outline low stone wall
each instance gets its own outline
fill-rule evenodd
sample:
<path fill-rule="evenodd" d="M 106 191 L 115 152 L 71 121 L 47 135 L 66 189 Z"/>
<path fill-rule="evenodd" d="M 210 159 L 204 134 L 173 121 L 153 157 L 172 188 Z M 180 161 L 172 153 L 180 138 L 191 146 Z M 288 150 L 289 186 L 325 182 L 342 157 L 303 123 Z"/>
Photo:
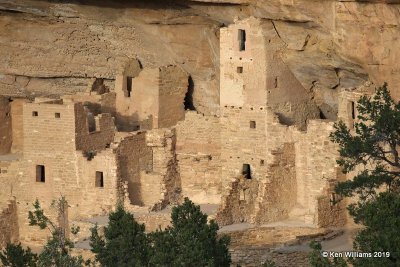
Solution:
<path fill-rule="evenodd" d="M 279 267 L 297 266 L 295 267 L 309 266 L 308 259 L 309 251 L 297 251 L 286 249 L 289 245 L 294 245 L 323 236 L 331 232 L 330 230 L 319 228 L 295 227 L 256 227 L 251 229 L 228 231 L 219 232 L 219 235 L 226 234 L 230 236 L 231 240 L 229 250 L 231 254 L 232 262 L 231 266 L 250 267 L 261 267 L 266 260 L 272 261 Z"/>
<path fill-rule="evenodd" d="M 273 251 L 272 248 L 261 247 L 259 248 L 250 248 L 230 249 L 232 261 L 231 267 L 261 267 L 263 263 L 267 260 L 274 262 L 276 267 L 287 267 L 291 266 L 302 267 L 308 267 L 309 265 L 308 256 L 309 252 L 304 251 L 284 252 Z"/>
<path fill-rule="evenodd" d="M 5 205 L 0 208 L 0 249 L 8 243 L 16 243 L 19 239 L 18 219 L 17 214 L 17 207 L 15 198 L 7 201 Z"/>
<path fill-rule="evenodd" d="M 146 227 L 146 232 L 152 232 L 158 229 L 165 229 L 166 227 L 171 225 L 171 218 L 170 213 L 150 213 L 148 214 L 135 214 L 135 218 L 137 222 L 142 223 L 144 223 Z"/>

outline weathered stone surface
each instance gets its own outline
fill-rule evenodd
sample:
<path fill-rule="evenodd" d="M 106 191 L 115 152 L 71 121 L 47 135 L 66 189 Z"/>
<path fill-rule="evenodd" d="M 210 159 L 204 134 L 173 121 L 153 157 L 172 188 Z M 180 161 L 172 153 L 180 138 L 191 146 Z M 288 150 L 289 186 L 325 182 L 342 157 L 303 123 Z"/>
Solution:
<path fill-rule="evenodd" d="M 111 86 L 117 69 L 135 56 L 146 66 L 177 64 L 184 68 L 193 78 L 193 99 L 195 107 L 201 112 L 211 114 L 218 112 L 219 86 L 219 69 L 218 28 L 223 24 L 231 24 L 235 17 L 243 18 L 251 16 L 273 20 L 277 32 L 286 45 L 281 52 L 283 59 L 304 87 L 311 90 L 325 117 L 335 117 L 329 110 L 337 111 L 337 89 L 342 87 L 357 86 L 370 77 L 377 85 L 387 80 L 394 89 L 400 82 L 400 76 L 396 63 L 400 55 L 397 42 L 399 18 L 399 1 L 350 1 L 276 0 L 266 1 L 244 0 L 206 0 L 165 2 L 161 1 L 90 1 L 83 4 L 25 0 L 17 1 L 2 0 L 0 6 L 0 75 L 14 75 L 0 78 L 0 92 L 8 94 L 49 94 L 54 95 L 82 91 L 88 78 L 95 77 L 110 79 Z M 19 82 L 14 76 L 26 78 Z"/>
<path fill-rule="evenodd" d="M 18 221 L 17 210 L 16 199 L 12 198 L 0 206 L 0 247 L 4 247 L 8 243 L 13 243 L 18 241 L 19 236 Z"/>

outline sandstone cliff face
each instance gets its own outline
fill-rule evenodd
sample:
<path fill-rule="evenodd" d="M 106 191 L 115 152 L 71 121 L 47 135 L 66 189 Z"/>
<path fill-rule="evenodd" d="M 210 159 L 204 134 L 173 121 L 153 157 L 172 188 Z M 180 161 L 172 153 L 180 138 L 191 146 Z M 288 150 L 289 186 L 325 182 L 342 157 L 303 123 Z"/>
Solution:
<path fill-rule="evenodd" d="M 56 95 L 84 90 L 92 77 L 104 78 L 106 84 L 112 89 L 116 72 L 132 58 L 138 58 L 144 66 L 176 64 L 184 68 L 192 77 L 194 107 L 199 111 L 208 114 L 218 113 L 219 89 L 219 27 L 233 22 L 235 18 L 253 16 L 272 20 L 276 31 L 286 46 L 279 53 L 305 88 L 310 91 L 325 117 L 335 119 L 337 106 L 337 92 L 339 88 L 357 86 L 369 79 L 379 84 L 387 80 L 396 97 L 400 97 L 400 91 L 395 90 L 400 83 L 399 67 L 395 64 L 400 60 L 399 43 L 400 6 L 397 1 L 277 0 L 209 0 L 193 1 L 183 0 L 171 2 L 165 1 L 102 1 L 98 0 L 84 1 L 72 1 L 0 0 L 0 94 L 13 95 Z"/>

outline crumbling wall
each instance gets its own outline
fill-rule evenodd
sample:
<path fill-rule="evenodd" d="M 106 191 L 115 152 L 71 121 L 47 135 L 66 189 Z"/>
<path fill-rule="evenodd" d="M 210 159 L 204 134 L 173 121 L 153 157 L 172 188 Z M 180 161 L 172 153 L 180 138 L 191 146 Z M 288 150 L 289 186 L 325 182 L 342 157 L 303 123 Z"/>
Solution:
<path fill-rule="evenodd" d="M 331 181 L 331 182 L 324 191 L 322 195 L 317 198 L 317 223 L 319 227 L 341 227 L 345 225 L 347 221 L 347 215 L 346 217 L 347 211 L 346 207 L 348 201 L 340 199 L 342 198 L 334 192 L 334 187 L 337 181 Z"/>
<path fill-rule="evenodd" d="M 295 151 L 293 142 L 285 145 L 282 148 L 271 152 L 275 159 L 273 163 L 269 165 L 269 171 L 266 177 L 266 179 L 261 182 L 260 189 L 261 201 L 257 203 L 258 209 L 256 216 L 256 223 L 264 223 L 288 219 L 290 210 L 297 204 L 297 188 L 295 166 Z"/>
<path fill-rule="evenodd" d="M 120 133 L 117 138 L 121 139 L 116 152 L 118 159 L 118 165 L 121 179 L 128 182 L 128 190 L 130 202 L 135 205 L 144 205 L 143 198 L 143 189 L 140 175 L 144 172 L 152 172 L 152 150 L 146 146 L 146 134 L 143 132 L 138 132 L 135 134 L 129 134 L 123 135 Z"/>
<path fill-rule="evenodd" d="M 8 99 L 4 97 L 0 96 L 0 155 L 2 154 L 6 154 L 10 153 L 11 149 L 12 141 L 12 133 L 11 108 Z"/>
<path fill-rule="evenodd" d="M 81 93 L 77 93 L 72 95 L 65 95 L 62 97 L 65 102 L 69 101 L 72 102 L 82 102 L 84 106 L 88 107 L 89 110 L 95 115 L 102 113 L 109 113 L 114 116 L 115 116 L 116 95 L 115 92 L 110 92 L 99 94 L 96 92 L 85 92 Z"/>
<path fill-rule="evenodd" d="M 233 266 L 260 267 L 267 260 L 273 261 L 276 264 L 273 266 L 282 267 L 292 266 L 301 267 L 309 267 L 309 251 L 287 251 L 279 252 L 270 247 L 247 247 L 245 248 L 236 248 L 230 250 L 232 261 Z"/>
<path fill-rule="evenodd" d="M 117 76 L 115 89 L 116 93 L 117 126 L 120 131 L 132 131 L 141 129 L 164 128 L 173 126 L 180 120 L 184 119 L 184 99 L 188 84 L 188 76 L 180 67 L 174 66 L 165 66 L 157 68 L 146 68 L 139 72 L 134 72 L 135 76 L 121 75 Z M 150 118 L 152 119 L 152 123 L 145 122 Z"/>
<path fill-rule="evenodd" d="M 185 120 L 178 123 L 176 127 L 177 142 L 176 149 L 177 156 L 182 189 L 182 196 L 188 197 L 196 203 L 219 203 L 221 196 L 221 173 L 222 169 L 221 160 L 221 130 L 219 118 L 214 116 L 205 116 L 194 111 L 186 111 Z"/>
<path fill-rule="evenodd" d="M 174 203 L 179 200 L 181 189 L 181 181 L 179 176 L 176 154 L 176 133 L 174 129 L 155 129 L 147 132 L 146 137 L 147 146 L 151 147 L 153 154 L 153 170 L 152 174 L 158 174 L 160 178 L 160 194 L 158 203 L 153 203 L 155 209 L 160 209 L 169 203 Z M 155 185 L 148 181 L 144 181 L 147 188 Z M 147 195 L 151 194 L 151 191 L 145 194 Z"/>
<path fill-rule="evenodd" d="M 16 199 L 12 198 L 6 202 L 0 202 L 0 249 L 6 246 L 7 243 L 14 243 L 19 240 L 19 236 L 18 221 L 17 210 Z"/>
<path fill-rule="evenodd" d="M 170 65 L 171 66 L 166 66 L 160 67 L 159 80 L 159 99 L 158 101 L 159 105 L 157 128 L 165 128 L 175 126 L 177 122 L 183 120 L 185 117 L 184 100 L 188 87 L 188 74 L 179 67 Z"/>
<path fill-rule="evenodd" d="M 221 152 L 222 174 L 222 204 L 217 217 L 220 222 L 225 221 L 225 223 L 242 222 L 244 221 L 254 223 L 257 211 L 254 199 L 260 197 L 260 190 L 259 186 L 264 180 L 268 173 L 269 157 L 270 152 L 268 146 L 259 144 L 266 144 L 269 137 L 276 133 L 269 133 L 266 122 L 268 113 L 263 106 L 244 105 L 243 107 L 225 106 L 221 108 Z M 245 168 L 248 168 L 248 174 L 244 179 L 252 181 L 246 181 L 246 187 L 252 189 L 245 194 L 247 189 L 237 184 L 237 179 L 241 180 Z M 245 196 L 241 199 L 240 194 L 248 196 L 246 201 Z M 229 214 L 227 219 L 222 219 Z M 236 213 L 241 215 L 236 217 Z M 243 212 L 239 212 L 242 208 Z"/>
<path fill-rule="evenodd" d="M 90 122 L 90 116 L 94 116 L 89 111 L 85 110 L 82 103 L 75 103 L 75 121 L 76 137 L 75 141 L 77 150 L 81 150 L 85 152 L 92 152 L 104 149 L 104 148 L 109 147 L 111 142 L 113 141 L 116 129 L 115 128 L 114 120 L 109 113 L 100 114 L 94 117 L 92 122 Z M 88 124 L 92 123 L 91 126 Z"/>
<path fill-rule="evenodd" d="M 23 104 L 27 102 L 27 100 L 25 99 L 20 99 L 16 98 L 10 103 L 11 107 L 12 133 L 12 143 L 11 152 L 14 153 L 22 153 L 24 140 L 23 139 Z"/>
<path fill-rule="evenodd" d="M 268 105 L 274 113 L 278 114 L 281 123 L 287 125 L 296 125 L 300 130 L 305 130 L 307 125 L 308 120 L 319 118 L 319 110 L 309 94 L 293 74 L 286 64 L 282 60 L 278 52 L 273 49 L 269 49 L 266 55 L 267 67 L 267 99 Z"/>
<path fill-rule="evenodd" d="M 325 194 L 324 188 L 329 185 L 328 181 L 338 179 L 338 167 L 336 161 L 338 157 L 338 149 L 337 145 L 331 142 L 328 135 L 334 130 L 332 122 L 321 120 L 310 120 L 306 133 L 300 134 L 299 139 L 295 146 L 296 152 L 297 198 L 298 204 L 304 209 L 303 213 L 305 221 L 316 223 L 316 208 L 318 207 L 317 198 Z"/>
<path fill-rule="evenodd" d="M 228 234 L 231 239 L 229 250 L 231 254 L 232 262 L 234 266 L 238 265 L 243 266 L 260 267 L 268 259 L 274 261 L 277 266 L 287 267 L 288 266 L 309 266 L 308 255 L 310 251 L 299 251 L 293 250 L 290 246 L 297 243 L 304 242 L 304 240 L 311 239 L 316 236 L 320 236 L 326 232 L 325 230 L 311 227 L 255 227 L 250 229 L 222 232 L 219 234 Z"/>
<path fill-rule="evenodd" d="M 140 75 L 141 69 L 140 63 L 136 59 L 127 64 L 124 68 L 120 70 L 120 73 L 116 75 L 115 80 L 115 86 L 114 90 L 116 94 L 116 124 L 119 131 L 128 131 L 137 130 L 139 126 L 139 122 L 138 114 L 132 109 L 138 109 L 131 103 L 135 100 L 129 95 L 134 93 L 134 91 L 138 89 L 135 81 L 131 80 Z M 132 92 L 128 92 L 128 79 L 132 87 Z"/>
<path fill-rule="evenodd" d="M 229 190 L 222 196 L 222 200 L 217 214 L 216 219 L 219 225 L 227 225 L 235 223 L 248 222 L 252 222 L 254 217 L 256 201 L 259 193 L 259 181 L 246 179 L 245 177 L 241 176 L 232 181 Z"/>

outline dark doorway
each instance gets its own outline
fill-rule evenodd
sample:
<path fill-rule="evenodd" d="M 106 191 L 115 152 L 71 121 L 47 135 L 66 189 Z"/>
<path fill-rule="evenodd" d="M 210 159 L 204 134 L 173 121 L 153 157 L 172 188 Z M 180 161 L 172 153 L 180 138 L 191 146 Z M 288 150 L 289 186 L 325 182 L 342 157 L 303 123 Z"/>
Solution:
<path fill-rule="evenodd" d="M 248 164 L 243 164 L 242 170 L 242 174 L 246 179 L 250 179 L 252 178 L 251 176 L 251 172 L 250 165 Z"/>
<path fill-rule="evenodd" d="M 193 80 L 191 76 L 189 76 L 188 81 L 188 89 L 184 99 L 184 106 L 185 110 L 196 110 L 193 103 L 193 96 L 194 88 L 194 84 Z"/>
<path fill-rule="evenodd" d="M 126 96 L 129 97 L 131 96 L 132 89 L 133 83 L 133 78 L 128 76 L 127 78 L 126 76 L 127 82 L 127 92 Z"/>
<path fill-rule="evenodd" d="M 43 165 L 36 165 L 36 182 L 40 182 L 44 183 L 45 181 L 45 166 Z"/>
<path fill-rule="evenodd" d="M 245 51 L 246 47 L 246 31 L 242 29 L 239 29 L 238 32 L 239 47 L 239 51 Z"/>
<path fill-rule="evenodd" d="M 104 179 L 103 172 L 99 171 L 96 171 L 96 175 L 95 186 L 98 187 L 102 187 L 100 188 L 104 187 Z"/>

